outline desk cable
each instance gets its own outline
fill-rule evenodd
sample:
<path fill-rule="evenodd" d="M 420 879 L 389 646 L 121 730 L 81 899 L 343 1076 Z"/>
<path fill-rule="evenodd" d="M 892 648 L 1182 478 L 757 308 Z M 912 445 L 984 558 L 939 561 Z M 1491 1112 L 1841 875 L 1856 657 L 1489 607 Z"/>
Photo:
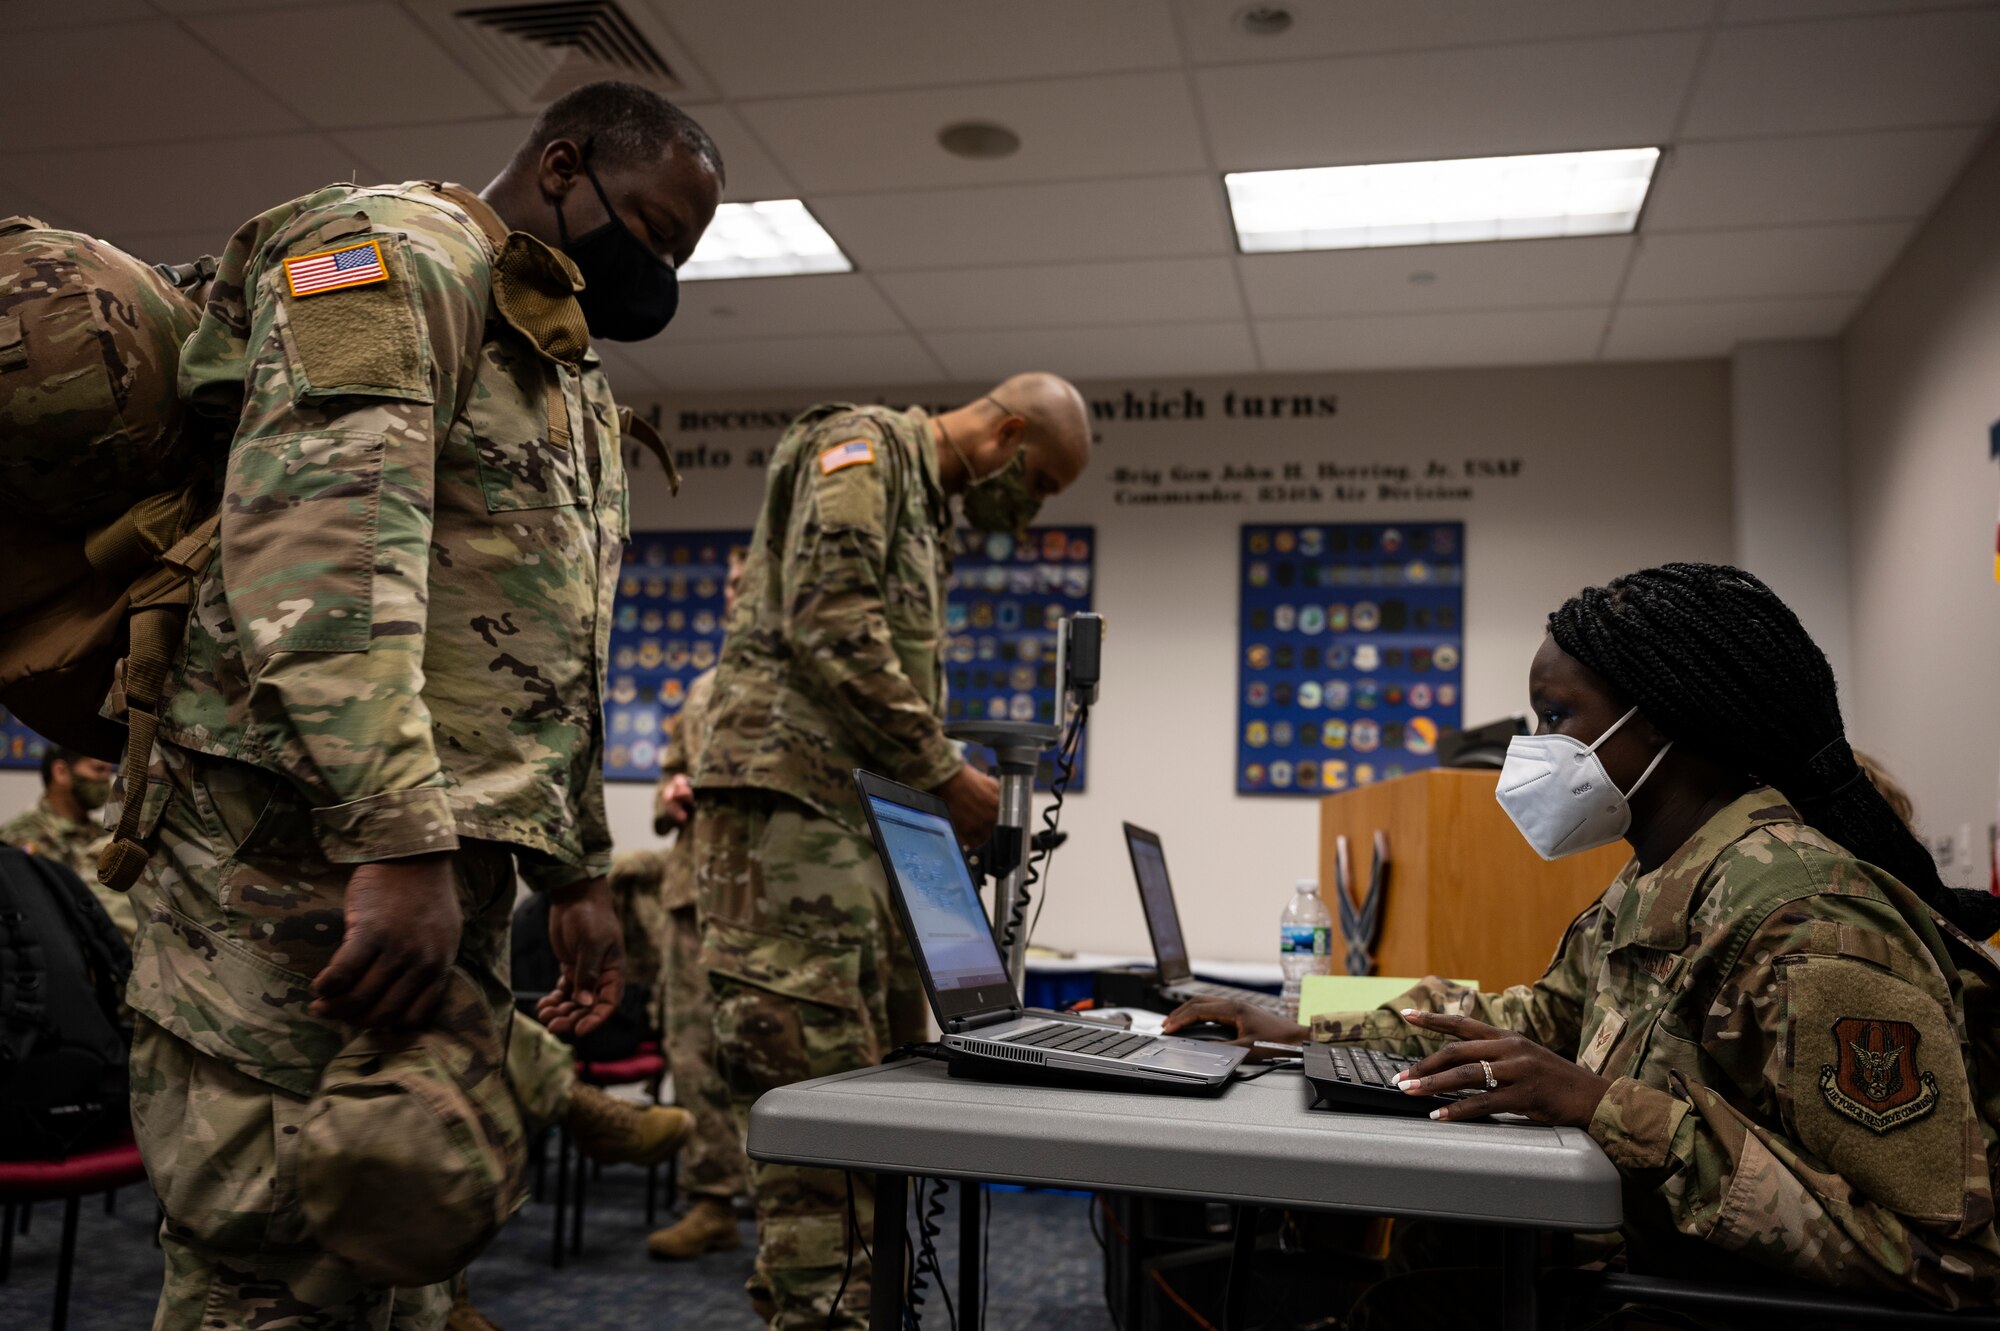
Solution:
<path fill-rule="evenodd" d="M 1011 956 L 1011 950 L 1024 928 L 1030 941 L 1041 912 L 1038 904 L 1033 922 L 1026 917 L 1033 889 L 1042 879 L 1054 850 L 1064 798 L 1075 770 L 1081 739 L 1089 713 L 1089 704 L 1083 703 L 1073 713 L 1057 753 L 1055 776 L 1050 785 L 1050 800 L 1042 813 L 1044 832 L 1032 839 L 1035 844 L 1028 857 L 1025 873 L 999 939 L 1002 956 Z"/>

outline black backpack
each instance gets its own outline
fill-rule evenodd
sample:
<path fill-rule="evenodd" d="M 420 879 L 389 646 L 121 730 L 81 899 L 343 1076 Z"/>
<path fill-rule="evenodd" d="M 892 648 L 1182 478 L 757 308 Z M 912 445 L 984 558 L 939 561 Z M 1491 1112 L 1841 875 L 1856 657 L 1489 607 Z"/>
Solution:
<path fill-rule="evenodd" d="M 545 894 L 533 893 L 516 910 L 512 923 L 511 980 L 518 1011 L 535 1018 L 539 998 L 558 987 L 561 965 L 548 938 L 549 900 Z M 660 1039 L 649 1017 L 652 989 L 648 984 L 626 983 L 620 1003 L 603 1025 L 580 1039 L 569 1040 L 579 1058 L 591 1062 L 614 1062 L 636 1056 L 645 1042 Z"/>
<path fill-rule="evenodd" d="M 128 1130 L 128 1032 L 120 1026 L 118 1001 L 131 970 L 131 952 L 111 920 L 73 871 L 62 864 L 0 845 L 0 1159 L 53 1159 L 106 1143 Z"/>

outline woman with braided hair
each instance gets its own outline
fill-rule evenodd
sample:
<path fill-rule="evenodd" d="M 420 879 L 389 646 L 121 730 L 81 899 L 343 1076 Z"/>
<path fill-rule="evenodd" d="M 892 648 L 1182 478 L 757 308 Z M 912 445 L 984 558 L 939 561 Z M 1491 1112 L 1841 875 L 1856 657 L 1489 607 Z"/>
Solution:
<path fill-rule="evenodd" d="M 1412 1095 L 1476 1091 L 1431 1115 L 1456 1122 L 1502 1112 L 1588 1130 L 1625 1177 L 1625 1260 L 1635 1270 L 1768 1285 L 1771 1277 L 1953 1308 L 2000 1302 L 2000 1251 L 1991 1160 L 2000 1159 L 2000 1069 L 1991 1028 L 2000 970 L 1976 942 L 2000 928 L 2000 899 L 1945 887 L 1931 858 L 1858 767 L 1844 734 L 1832 670 L 1795 615 L 1755 576 L 1728 566 L 1680 563 L 1640 571 L 1584 591 L 1557 608 L 1528 675 L 1537 733 L 1515 739 L 1499 781 L 1499 802 L 1546 859 L 1626 839 L 1634 859 L 1570 927 L 1542 980 L 1489 994 L 1433 977 L 1382 1010 L 1316 1018 L 1310 1031 L 1254 1011 L 1202 1000 L 1177 1010 L 1166 1029 L 1205 1019 L 1233 1023 L 1242 1039 L 1355 1041 L 1422 1057 L 1400 1085 Z"/>

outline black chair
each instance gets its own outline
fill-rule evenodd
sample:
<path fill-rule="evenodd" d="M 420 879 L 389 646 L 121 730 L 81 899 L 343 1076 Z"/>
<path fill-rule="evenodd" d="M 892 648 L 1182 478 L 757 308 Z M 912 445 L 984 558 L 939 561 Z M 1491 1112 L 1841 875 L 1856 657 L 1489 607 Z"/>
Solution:
<path fill-rule="evenodd" d="M 1788 1286 L 1763 1287 L 1713 1284 L 1616 1272 L 1553 1269 L 1545 1273 L 1541 1282 L 1545 1324 L 1564 1331 L 1567 1308 L 1578 1302 L 1598 1305 L 1628 1303 L 1661 1308 L 1675 1308 L 1767 1318 L 1774 1327 L 1827 1325 L 1894 1328 L 1898 1331 L 1962 1331 L 1966 1328 L 2000 1328 L 2000 1311 L 1986 1308 L 1943 1313 Z"/>

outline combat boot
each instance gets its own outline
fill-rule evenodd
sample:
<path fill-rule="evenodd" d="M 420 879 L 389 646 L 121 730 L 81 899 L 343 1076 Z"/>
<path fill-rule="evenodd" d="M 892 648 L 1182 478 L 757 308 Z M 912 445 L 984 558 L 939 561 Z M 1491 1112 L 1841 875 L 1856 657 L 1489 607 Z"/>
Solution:
<path fill-rule="evenodd" d="M 445 1324 L 445 1331 L 501 1331 L 498 1327 L 472 1305 L 467 1295 L 461 1293 L 454 1301 Z"/>
<path fill-rule="evenodd" d="M 649 1255 L 662 1260 L 676 1261 L 697 1258 L 709 1252 L 733 1249 L 739 1246 L 741 1241 L 733 1206 L 727 1199 L 697 1195 L 687 1212 L 672 1225 L 654 1232 L 646 1242 Z"/>
<path fill-rule="evenodd" d="M 695 1119 L 689 1112 L 678 1107 L 643 1104 L 614 1097 L 595 1087 L 578 1083 L 560 1122 L 584 1157 L 600 1163 L 661 1164 L 673 1156 L 692 1133 Z"/>

